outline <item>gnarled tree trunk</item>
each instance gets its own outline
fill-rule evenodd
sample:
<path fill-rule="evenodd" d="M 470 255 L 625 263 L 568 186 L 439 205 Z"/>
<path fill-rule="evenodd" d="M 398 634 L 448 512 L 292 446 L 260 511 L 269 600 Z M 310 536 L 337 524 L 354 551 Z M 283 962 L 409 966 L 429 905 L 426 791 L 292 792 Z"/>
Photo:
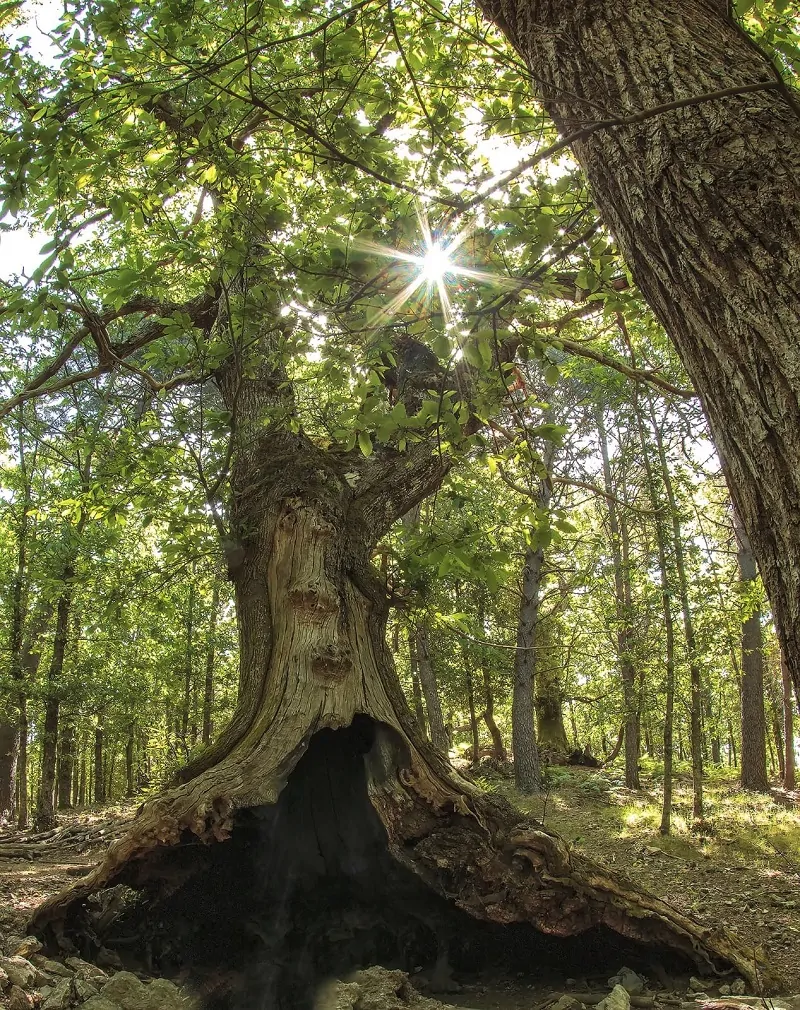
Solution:
<path fill-rule="evenodd" d="M 237 384 L 236 450 L 232 472 L 232 564 L 240 636 L 241 696 L 233 721 L 166 792 L 144 804 L 125 837 L 112 844 L 98 868 L 37 910 L 31 928 L 89 956 L 117 938 L 127 958 L 144 935 L 160 970 L 204 959 L 221 974 L 229 970 L 228 956 L 243 959 L 239 996 L 208 1002 L 207 1007 L 255 1006 L 307 1008 L 309 982 L 357 957 L 357 941 L 380 942 L 389 915 L 400 916 L 399 947 L 416 950 L 429 914 L 442 920 L 440 935 L 458 944 L 466 921 L 501 930 L 525 924 L 531 944 L 604 926 L 634 940 L 666 946 L 701 964 L 731 965 L 755 982 L 753 956 L 724 931 L 708 929 L 573 852 L 556 836 L 457 775 L 440 752 L 423 738 L 402 694 L 385 638 L 388 605 L 385 585 L 368 562 L 376 544 L 396 520 L 439 485 L 449 465 L 434 444 L 415 443 L 403 454 L 389 447 L 364 458 L 359 452 L 328 454 L 304 437 L 256 420 L 273 416 L 280 384 L 268 375 Z M 117 934 L 117 920 L 137 914 L 137 902 L 121 902 L 122 912 L 93 918 L 89 895 L 120 883 L 136 889 L 156 906 L 152 921 L 170 923 L 164 945 L 155 951 L 153 928 Z M 338 942 L 333 963 L 324 959 Z"/>
<path fill-rule="evenodd" d="M 800 704 L 800 346 L 800 301 L 796 281 L 800 252 L 800 118 L 797 100 L 780 84 L 771 63 L 731 19 L 729 3 L 706 0 L 631 0 L 624 5 L 608 0 L 479 0 L 481 8 L 497 23 L 530 67 L 532 86 L 564 136 L 578 134 L 571 147 L 587 175 L 600 210 L 618 242 L 642 292 L 671 337 L 703 401 L 716 442 L 727 464 L 731 489 L 768 592 L 797 697 Z M 633 117 L 628 124 L 597 126 L 597 121 Z"/>

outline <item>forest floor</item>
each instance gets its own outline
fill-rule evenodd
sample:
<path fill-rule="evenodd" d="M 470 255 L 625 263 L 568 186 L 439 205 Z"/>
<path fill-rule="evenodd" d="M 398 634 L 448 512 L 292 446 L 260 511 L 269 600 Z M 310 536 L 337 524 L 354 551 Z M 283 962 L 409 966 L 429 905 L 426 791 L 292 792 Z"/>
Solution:
<path fill-rule="evenodd" d="M 499 792 L 591 857 L 622 871 L 636 883 L 708 925 L 722 924 L 736 932 L 748 947 L 761 948 L 791 994 L 800 993 L 800 796 L 775 787 L 769 795 L 741 790 L 735 771 L 712 769 L 705 784 L 705 821 L 701 827 L 693 826 L 691 774 L 687 767 L 676 774 L 671 836 L 660 836 L 661 780 L 658 767 L 643 760 L 640 791 L 626 790 L 621 768 L 597 770 L 556 766 L 548 769 L 549 792 L 530 798 L 518 795 L 510 782 L 496 777 L 479 781 L 488 789 Z"/>
<path fill-rule="evenodd" d="M 733 773 L 714 769 L 706 786 L 706 821 L 701 828 L 692 827 L 691 777 L 682 771 L 677 774 L 672 836 L 660 836 L 660 785 L 657 769 L 644 762 L 641 791 L 626 790 L 618 769 L 551 768 L 547 794 L 529 799 L 516 793 L 510 781 L 494 775 L 477 779 L 484 788 L 501 793 L 593 858 L 608 863 L 640 885 L 711 926 L 721 923 L 736 932 L 749 947 L 762 948 L 777 975 L 784 980 L 787 995 L 800 992 L 800 793 L 788 794 L 777 789 L 765 795 L 742 792 Z M 83 874 L 136 811 L 136 802 L 63 815 L 60 822 L 68 830 L 40 843 L 29 857 L 11 856 L 12 846 L 31 836 L 0 828 L 0 943 L 5 950 L 24 934 L 26 920 L 41 901 Z M 496 985 L 467 985 L 462 994 L 443 997 L 454 1004 L 487 1010 L 515 1010 L 547 1002 L 547 987 L 512 979 Z M 571 987 L 554 979 L 553 993 L 604 985 L 604 979 L 575 979 Z M 610 963 L 607 975 L 613 975 L 623 965 Z"/>

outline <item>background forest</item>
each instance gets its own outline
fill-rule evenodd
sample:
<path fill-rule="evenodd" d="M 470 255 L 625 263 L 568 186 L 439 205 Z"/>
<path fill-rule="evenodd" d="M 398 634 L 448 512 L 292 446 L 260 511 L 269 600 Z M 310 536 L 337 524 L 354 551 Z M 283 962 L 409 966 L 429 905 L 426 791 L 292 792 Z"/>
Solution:
<path fill-rule="evenodd" d="M 254 422 L 244 401 L 224 392 L 231 356 L 248 382 L 269 362 L 273 398 L 260 426 L 297 433 L 357 469 L 375 454 L 436 446 L 444 479 L 381 538 L 371 558 L 392 610 L 387 637 L 416 724 L 461 767 L 502 774 L 513 754 L 516 785 L 524 794 L 549 789 L 546 768 L 572 761 L 618 763 L 631 790 L 656 769 L 663 796 L 662 832 L 670 831 L 672 775 L 691 771 L 694 821 L 704 822 L 703 781 L 710 768 L 731 768 L 748 788 L 795 787 L 791 692 L 749 543 L 728 497 L 722 468 L 690 381 L 630 276 L 563 141 L 526 88 L 517 57 L 502 37 L 466 4 L 357 4 L 324 15 L 311 4 L 260 1 L 223 10 L 200 4 L 69 4 L 62 16 L 6 5 L 3 57 L 2 300 L 0 495 L 0 809 L 19 826 L 51 827 L 57 810 L 152 792 L 215 740 L 234 712 L 239 689 L 237 621 L 231 585 L 242 549 L 231 517 L 229 483 L 242 436 Z M 798 63 L 795 19 L 787 4 L 739 5 L 752 35 L 791 77 Z M 42 252 L 15 259 L 23 234 Z"/>

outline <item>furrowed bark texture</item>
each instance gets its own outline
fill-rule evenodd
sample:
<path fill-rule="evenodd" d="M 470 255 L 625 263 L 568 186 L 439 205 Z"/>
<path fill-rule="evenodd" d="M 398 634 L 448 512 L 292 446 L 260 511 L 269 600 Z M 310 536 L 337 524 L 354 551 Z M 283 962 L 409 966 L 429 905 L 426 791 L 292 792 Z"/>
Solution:
<path fill-rule="evenodd" d="M 717 99 L 664 113 L 632 125 L 599 129 L 572 145 L 588 177 L 599 207 L 620 246 L 644 295 L 670 335 L 704 403 L 715 440 L 729 467 L 731 488 L 770 597 L 798 699 L 800 695 L 800 341 L 800 303 L 797 280 L 800 270 L 800 116 L 778 87 Z M 696 0 L 632 1 L 623 5 L 607 0 L 479 0 L 484 13 L 497 22 L 531 69 L 532 86 L 564 136 L 599 119 L 632 115 L 671 102 L 776 79 L 771 65 L 719 6 Z"/>

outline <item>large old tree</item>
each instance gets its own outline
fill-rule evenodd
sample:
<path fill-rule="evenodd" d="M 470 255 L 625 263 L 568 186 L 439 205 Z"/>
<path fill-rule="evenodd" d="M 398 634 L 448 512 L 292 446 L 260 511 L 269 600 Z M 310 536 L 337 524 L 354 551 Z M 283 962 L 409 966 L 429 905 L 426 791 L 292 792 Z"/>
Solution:
<path fill-rule="evenodd" d="M 411 251 L 421 232 L 412 201 L 426 190 L 431 212 L 465 212 L 469 202 L 452 191 L 484 182 L 468 127 L 475 102 L 483 102 L 485 118 L 544 128 L 539 112 L 525 108 L 513 60 L 473 70 L 483 37 L 459 49 L 441 26 L 441 12 L 422 15 L 359 3 L 339 13 L 257 2 L 237 10 L 169 3 L 91 5 L 65 17 L 59 43 L 64 58 L 54 70 L 11 48 L 5 55 L 4 207 L 53 234 L 47 258 L 29 284 L 24 278 L 8 295 L 3 318 L 21 361 L 31 354 L 2 410 L 114 372 L 132 424 L 154 433 L 167 414 L 185 430 L 234 586 L 240 637 L 240 699 L 232 724 L 164 793 L 144 806 L 128 834 L 84 881 L 40 909 L 33 926 L 61 944 L 93 955 L 105 944 L 148 957 L 163 971 L 189 960 L 205 967 L 212 1005 L 251 1007 L 256 991 L 268 1006 L 308 1006 L 303 986 L 351 961 L 397 954 L 436 955 L 436 935 L 468 963 L 469 922 L 479 921 L 504 950 L 555 952 L 541 937 L 613 930 L 630 940 L 659 945 L 706 966 L 730 965 L 755 982 L 754 959 L 722 930 L 713 932 L 623 882 L 455 774 L 418 731 L 401 693 L 384 636 L 392 594 L 370 561 L 376 546 L 392 525 L 438 487 L 455 457 L 474 448 L 481 429 L 506 405 L 510 362 L 520 349 L 544 355 L 535 326 L 547 327 L 553 299 L 575 298 L 589 262 L 601 286 L 620 271 L 578 183 L 566 175 L 508 193 L 532 204 L 488 228 L 479 218 L 470 244 L 475 266 L 492 256 L 515 265 L 517 277 L 498 294 L 475 272 L 464 274 L 456 327 L 442 307 L 411 298 L 423 263 L 384 257 L 379 245 Z M 413 75 L 429 56 L 442 80 L 464 79 L 458 94 Z M 219 980 L 229 957 L 245 958 L 248 976 Z M 520 253 L 519 222 L 536 221 L 537 241 Z M 731 441 L 721 441 L 732 469 L 741 464 Z M 660 180 L 672 178 L 668 161 L 651 167 Z M 673 256 L 693 264 L 694 250 L 675 246 Z M 755 530 L 757 502 L 741 510 Z"/>
<path fill-rule="evenodd" d="M 531 84 L 585 171 L 602 214 L 619 243 L 640 289 L 673 341 L 703 401 L 717 446 L 726 464 L 730 487 L 759 563 L 800 705 L 800 297 L 797 280 L 800 267 L 800 94 L 780 77 L 790 64 L 790 48 L 777 55 L 787 62 L 779 70 L 734 20 L 728 0 L 671 0 L 661 4 L 546 0 L 484 0 L 482 7 L 503 31 L 530 68 Z"/>

